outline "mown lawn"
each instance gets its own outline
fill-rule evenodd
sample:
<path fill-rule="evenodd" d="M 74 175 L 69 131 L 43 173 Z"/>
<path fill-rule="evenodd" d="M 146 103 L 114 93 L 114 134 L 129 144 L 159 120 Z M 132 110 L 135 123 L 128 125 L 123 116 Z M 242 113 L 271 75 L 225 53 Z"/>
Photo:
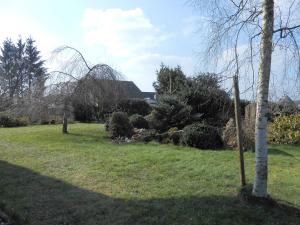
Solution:
<path fill-rule="evenodd" d="M 45 126 L 36 126 L 21 128 L 0 128 L 0 202 L 3 207 L 14 212 L 21 218 L 25 218 L 29 224 L 38 225 L 86 225 L 99 224 L 115 225 L 119 224 L 180 225 L 196 224 L 223 225 L 245 225 L 249 224 L 274 225 L 300 225 L 300 216 L 297 212 L 275 207 L 264 206 L 242 202 L 236 196 L 239 183 L 237 156 L 236 152 L 228 150 L 216 151 L 204 151 L 170 145 L 161 145 L 154 143 L 144 144 L 140 143 L 119 145 L 112 144 L 106 136 L 103 126 L 98 124 L 72 124 L 70 128 L 70 134 L 66 135 L 61 134 L 61 126 L 57 125 Z M 300 146 L 272 146 L 269 155 L 269 192 L 271 196 L 290 206 L 300 208 Z M 247 180 L 252 183 L 254 168 L 254 154 L 249 151 L 246 155 L 246 164 Z"/>

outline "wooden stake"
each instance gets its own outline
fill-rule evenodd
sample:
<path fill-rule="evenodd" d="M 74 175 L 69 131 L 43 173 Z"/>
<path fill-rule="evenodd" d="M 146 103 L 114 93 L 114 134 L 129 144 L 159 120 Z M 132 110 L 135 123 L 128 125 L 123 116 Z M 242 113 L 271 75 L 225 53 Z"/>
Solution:
<path fill-rule="evenodd" d="M 244 164 L 243 143 L 242 136 L 241 111 L 240 106 L 239 85 L 238 82 L 238 77 L 236 74 L 233 78 L 234 95 L 235 115 L 236 126 L 237 140 L 237 144 L 239 155 L 240 171 L 240 175 L 241 185 L 244 186 L 246 185 L 245 173 Z"/>

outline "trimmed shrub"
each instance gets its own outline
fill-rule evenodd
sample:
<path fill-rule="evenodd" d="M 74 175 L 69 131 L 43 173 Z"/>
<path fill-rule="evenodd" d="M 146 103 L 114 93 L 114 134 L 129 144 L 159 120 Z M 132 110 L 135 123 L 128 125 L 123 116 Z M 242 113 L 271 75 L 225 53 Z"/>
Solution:
<path fill-rule="evenodd" d="M 117 108 L 120 111 L 125 112 L 130 116 L 134 114 L 138 114 L 144 116 L 150 113 L 151 109 L 151 107 L 145 100 L 141 99 L 125 99 L 123 100 L 122 100 L 118 103 Z"/>
<path fill-rule="evenodd" d="M 203 123 L 195 123 L 185 127 L 183 130 L 182 139 L 182 144 L 192 147 L 194 147 L 204 149 L 214 149 L 223 147 L 222 139 L 218 133 L 218 131 L 216 128 Z"/>
<path fill-rule="evenodd" d="M 191 107 L 180 101 L 177 97 L 171 96 L 162 96 L 159 100 L 158 104 L 152 111 L 150 116 L 146 116 L 150 121 L 150 125 L 157 130 L 161 132 L 164 132 L 168 130 L 173 127 L 177 127 L 177 128 L 181 129 L 189 122 L 190 118 Z"/>
<path fill-rule="evenodd" d="M 137 128 L 142 129 L 140 128 L 148 129 L 149 127 L 148 121 L 142 116 L 138 114 L 135 114 L 129 117 L 131 125 L 135 128 Z"/>
<path fill-rule="evenodd" d="M 300 144 L 300 114 L 294 114 L 296 115 L 282 116 L 276 117 L 273 123 L 270 125 L 269 130 L 269 134 L 268 138 L 271 143 L 282 144 Z"/>
<path fill-rule="evenodd" d="M 131 125 L 128 117 L 126 113 L 122 112 L 114 112 L 111 116 L 110 120 L 109 121 L 109 130 L 110 136 L 111 138 L 115 138 L 124 137 L 131 138 L 133 131 L 132 125 Z"/>

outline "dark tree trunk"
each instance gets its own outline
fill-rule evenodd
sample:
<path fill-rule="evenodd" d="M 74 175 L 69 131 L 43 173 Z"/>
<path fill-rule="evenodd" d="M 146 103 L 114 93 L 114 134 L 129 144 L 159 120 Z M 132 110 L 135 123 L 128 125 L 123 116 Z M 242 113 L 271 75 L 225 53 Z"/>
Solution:
<path fill-rule="evenodd" d="M 63 117 L 63 124 L 62 133 L 66 134 L 67 132 L 68 134 L 68 121 L 67 114 L 68 113 L 64 112 Z"/>

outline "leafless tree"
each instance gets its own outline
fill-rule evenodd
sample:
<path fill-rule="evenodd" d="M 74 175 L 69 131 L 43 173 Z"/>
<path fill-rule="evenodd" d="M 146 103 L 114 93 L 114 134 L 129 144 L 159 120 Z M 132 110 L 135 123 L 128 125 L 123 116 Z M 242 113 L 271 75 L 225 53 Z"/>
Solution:
<path fill-rule="evenodd" d="M 194 5 L 201 8 L 205 18 L 205 23 L 209 24 L 209 41 L 206 55 L 213 57 L 222 63 L 223 67 L 222 71 L 226 80 L 236 75 L 240 78 L 247 78 L 242 76 L 246 67 L 251 69 L 253 78 L 251 82 L 247 81 L 248 89 L 254 89 L 255 65 L 255 61 L 259 55 L 259 71 L 256 100 L 257 104 L 255 141 L 256 139 L 256 155 L 255 176 L 253 194 L 259 197 L 267 197 L 268 154 L 266 137 L 267 117 L 269 90 L 272 57 L 272 53 L 277 47 L 288 58 L 282 66 L 287 67 L 295 66 L 297 75 L 299 75 L 300 65 L 299 43 L 300 35 L 300 17 L 299 13 L 300 7 L 300 1 L 294 0 L 280 1 L 276 1 L 274 6 L 274 0 L 209 0 L 205 1 L 199 0 L 193 0 Z M 258 44 L 260 40 L 260 48 Z"/>
<path fill-rule="evenodd" d="M 122 97 L 121 90 L 119 87 L 120 83 L 118 82 L 121 78 L 121 75 L 116 70 L 105 64 L 90 65 L 79 51 L 73 47 L 63 46 L 53 51 L 52 62 L 58 65 L 56 70 L 50 72 L 48 95 L 53 97 L 49 98 L 55 105 L 62 105 L 63 123 L 63 134 L 68 132 L 67 123 L 68 125 L 68 117 L 70 116 L 73 101 L 81 102 L 99 107 L 104 111 L 103 107 L 111 107 Z"/>

